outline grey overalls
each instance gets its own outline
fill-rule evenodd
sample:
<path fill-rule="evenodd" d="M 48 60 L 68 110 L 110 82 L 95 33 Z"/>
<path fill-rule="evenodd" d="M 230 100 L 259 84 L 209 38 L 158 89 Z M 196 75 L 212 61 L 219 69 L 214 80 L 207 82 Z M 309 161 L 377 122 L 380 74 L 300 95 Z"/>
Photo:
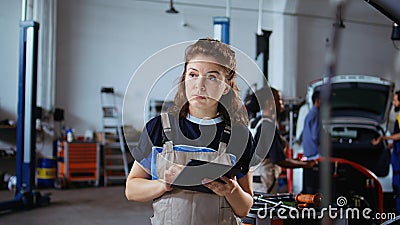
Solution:
<path fill-rule="evenodd" d="M 281 167 L 273 163 L 268 159 L 264 159 L 261 163 L 253 172 L 253 190 L 256 192 L 267 193 L 272 194 L 276 194 L 278 190 L 278 180 L 279 176 L 282 171 Z M 254 177 L 258 177 L 260 179 L 255 179 Z"/>
<path fill-rule="evenodd" d="M 259 165 L 253 168 L 253 191 L 263 193 L 276 194 L 278 189 L 278 179 L 282 169 L 281 167 L 271 162 L 269 158 L 264 158 Z M 251 128 L 253 136 L 256 136 L 256 132 L 261 125 L 261 130 L 260 137 L 257 144 L 257 148 L 256 152 L 262 155 L 262 157 L 266 157 L 270 150 L 265 148 L 273 147 L 267 142 L 265 136 L 270 135 L 272 131 L 272 135 L 275 135 L 275 126 L 273 122 L 268 118 L 262 117 L 254 128 Z M 285 141 L 281 139 L 279 140 Z"/>
<path fill-rule="evenodd" d="M 242 224 L 240 219 L 236 217 L 226 199 L 215 194 L 211 194 L 180 189 L 174 189 L 153 201 L 154 216 L 150 218 L 153 225 L 235 225 Z M 220 142 L 218 151 L 214 152 L 184 152 L 174 151 L 172 140 L 168 138 L 163 144 L 163 148 L 161 153 L 157 155 L 157 169 L 158 177 L 163 179 L 164 171 L 170 167 L 174 163 L 181 165 L 185 165 L 191 159 L 198 159 L 206 161 L 211 161 L 228 165 L 232 165 L 229 155 L 226 151 L 226 143 Z M 171 131 L 171 127 L 168 114 L 161 114 L 163 129 L 165 136 L 170 137 Z M 226 127 L 224 132 L 231 132 Z"/>

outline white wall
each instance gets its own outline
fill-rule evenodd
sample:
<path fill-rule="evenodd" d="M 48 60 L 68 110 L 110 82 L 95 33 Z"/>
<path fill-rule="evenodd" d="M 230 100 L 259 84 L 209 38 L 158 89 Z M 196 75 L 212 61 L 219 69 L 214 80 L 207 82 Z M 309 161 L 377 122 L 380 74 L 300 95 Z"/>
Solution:
<path fill-rule="evenodd" d="M 101 123 L 100 98 L 100 86 L 105 85 L 114 86 L 119 94 L 123 94 L 131 77 L 140 64 L 153 54 L 169 45 L 213 35 L 212 16 L 225 16 L 224 1 L 221 7 L 199 6 L 194 6 L 187 4 L 175 4 L 175 8 L 181 12 L 175 15 L 164 12 L 170 6 L 165 2 L 91 0 L 59 1 L 58 23 L 57 76 L 57 94 L 56 98 L 57 106 L 66 109 L 66 124 L 73 126 L 80 134 L 86 129 L 99 130 Z M 254 59 L 255 55 L 255 36 L 257 25 L 257 10 L 247 6 L 248 10 L 236 9 L 232 3 L 231 18 L 231 44 L 244 52 Z M 138 104 L 134 113 L 134 126 L 141 129 L 144 122 L 142 104 Z M 146 96 L 148 90 L 142 90 L 139 83 L 137 92 L 137 101 L 141 102 Z M 186 27 L 181 26 L 183 15 L 188 26 Z M 251 5 L 258 7 L 258 1 L 252 1 Z M 183 51 L 176 57 L 183 60 Z M 264 19 L 268 21 L 273 21 L 266 15 Z M 137 82 L 150 82 L 142 80 Z"/>
<path fill-rule="evenodd" d="M 9 0 L 0 0 L 0 26 L 1 30 L 0 41 L 0 120 L 9 119 L 16 120 L 17 114 L 17 91 L 19 46 L 19 22 L 21 18 L 21 1 Z"/>
<path fill-rule="evenodd" d="M 56 107 L 65 108 L 66 126 L 74 128 L 79 136 L 87 130 L 101 130 L 100 86 L 114 86 L 122 102 L 123 95 L 134 72 L 148 57 L 169 45 L 213 35 L 212 16 L 225 16 L 225 1 L 206 0 L 198 1 L 185 0 L 175 1 L 175 7 L 180 13 L 175 15 L 164 13 L 169 7 L 169 1 L 165 0 L 58 0 L 57 32 Z M 330 38 L 333 20 L 331 18 L 333 14 L 329 1 L 301 0 L 264 0 L 263 19 L 263 29 L 273 31 L 270 40 L 269 76 L 271 85 L 282 90 L 284 95 L 304 97 L 306 85 L 311 80 L 321 77 L 324 71 L 324 59 L 326 48 L 326 39 Z M 397 79 L 393 66 L 395 50 L 390 39 L 391 23 L 380 13 L 363 1 L 359 0 L 350 0 L 344 15 L 345 28 L 342 34 L 338 67 L 338 73 L 358 73 L 375 74 L 393 80 Z M 0 39 L 0 120 L 6 118 L 16 119 L 17 93 L 19 23 L 21 8 L 21 1 L 9 0 L 0 0 L 0 25 L 2 32 Z M 255 34 L 257 30 L 258 0 L 232 0 L 230 36 L 231 44 L 254 58 L 255 54 Z M 139 104 L 133 113 L 134 127 L 141 129 L 144 123 L 143 106 Z M 135 93 L 138 102 L 144 99 L 146 91 L 139 86 Z M 187 27 L 182 26 L 183 19 L 187 23 Z M 175 57 L 183 58 L 183 54 Z"/>

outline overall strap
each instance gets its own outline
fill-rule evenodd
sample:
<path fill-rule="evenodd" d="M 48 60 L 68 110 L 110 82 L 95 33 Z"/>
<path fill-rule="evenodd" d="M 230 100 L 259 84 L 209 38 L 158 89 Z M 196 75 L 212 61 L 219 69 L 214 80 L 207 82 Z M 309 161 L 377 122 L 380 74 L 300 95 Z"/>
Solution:
<path fill-rule="evenodd" d="M 161 114 L 161 118 L 163 130 L 162 134 L 162 138 L 163 144 L 168 146 L 168 149 L 163 149 L 164 152 L 164 150 L 168 151 L 172 151 L 173 147 L 172 134 L 170 122 L 168 113 L 164 113 L 166 112 L 162 113 Z"/>
<path fill-rule="evenodd" d="M 226 148 L 230 138 L 231 132 L 231 127 L 227 125 L 226 125 L 222 134 L 221 135 L 218 151 L 221 154 L 226 152 Z"/>
<path fill-rule="evenodd" d="M 263 120 L 262 117 L 255 117 L 257 118 L 252 118 L 249 122 L 248 128 L 253 136 L 255 136 L 256 133 L 258 128 L 261 124 Z"/>

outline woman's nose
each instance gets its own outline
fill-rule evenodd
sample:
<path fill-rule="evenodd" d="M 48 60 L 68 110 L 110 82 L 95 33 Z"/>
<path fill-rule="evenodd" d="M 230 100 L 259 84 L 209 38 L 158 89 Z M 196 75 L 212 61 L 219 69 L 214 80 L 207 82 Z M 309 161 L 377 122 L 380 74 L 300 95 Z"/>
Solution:
<path fill-rule="evenodd" d="M 196 81 L 196 88 L 198 88 L 202 90 L 205 90 L 205 85 L 206 77 L 204 76 L 199 76 L 197 80 Z"/>

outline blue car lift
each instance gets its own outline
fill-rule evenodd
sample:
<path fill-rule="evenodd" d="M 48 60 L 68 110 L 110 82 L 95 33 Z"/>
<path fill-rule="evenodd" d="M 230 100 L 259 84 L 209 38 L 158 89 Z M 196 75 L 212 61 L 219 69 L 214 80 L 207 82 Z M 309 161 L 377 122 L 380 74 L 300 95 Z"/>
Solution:
<path fill-rule="evenodd" d="M 49 195 L 42 195 L 34 190 L 35 186 L 36 156 L 35 148 L 36 142 L 35 117 L 36 102 L 37 80 L 38 36 L 39 24 L 33 21 L 23 21 L 20 22 L 20 47 L 18 93 L 18 108 L 17 135 L 16 174 L 17 179 L 14 199 L 9 201 L 0 202 L 0 211 L 23 209 L 27 209 L 42 205 L 48 204 L 50 200 Z"/>

